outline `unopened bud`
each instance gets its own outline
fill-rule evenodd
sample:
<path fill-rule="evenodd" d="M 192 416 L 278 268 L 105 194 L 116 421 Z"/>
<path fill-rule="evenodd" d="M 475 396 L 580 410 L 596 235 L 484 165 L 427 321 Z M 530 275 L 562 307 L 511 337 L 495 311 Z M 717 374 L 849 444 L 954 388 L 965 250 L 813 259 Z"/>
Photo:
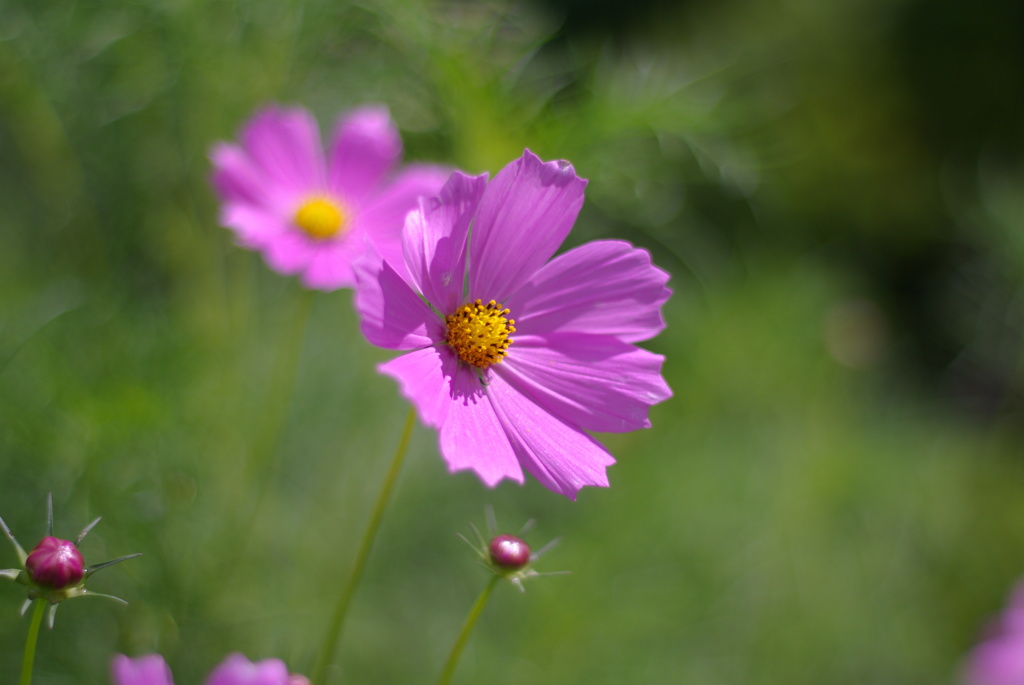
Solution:
<path fill-rule="evenodd" d="M 78 584 L 84 578 L 85 566 L 83 556 L 72 542 L 47 535 L 28 555 L 25 562 L 25 568 L 33 582 L 40 586 L 55 590 L 61 590 Z"/>
<path fill-rule="evenodd" d="M 12 543 L 22 568 L 0 569 L 0 576 L 13 580 L 27 587 L 27 598 L 22 607 L 22 614 L 37 600 L 44 600 L 50 604 L 48 626 L 53 627 L 54 615 L 59 604 L 68 599 L 89 595 L 108 598 L 123 603 L 127 603 L 114 596 L 92 592 L 86 589 L 85 580 L 97 571 L 138 555 L 133 554 L 85 567 L 83 556 L 76 547 L 99 521 L 99 517 L 84 528 L 74 543 L 53 536 L 53 521 L 52 498 L 48 498 L 47 535 L 27 555 L 4 521 L 0 517 L 0 532 Z"/>
<path fill-rule="evenodd" d="M 538 573 L 532 565 L 550 548 L 554 545 L 557 539 L 550 542 L 535 553 L 523 539 L 515 535 L 507 534 L 496 535 L 497 527 L 492 509 L 488 508 L 487 529 L 491 537 L 488 541 L 474 525 L 470 525 L 477 539 L 475 544 L 463 536 L 459 535 L 476 553 L 482 565 L 495 576 L 509 581 L 523 592 L 523 581 L 542 575 L 552 575 L 552 573 Z M 523 535 L 532 525 L 533 521 L 528 521 L 518 535 Z"/>
<path fill-rule="evenodd" d="M 521 539 L 512 535 L 504 534 L 496 537 L 491 540 L 488 548 L 491 560 L 498 567 L 508 570 L 517 570 L 526 566 L 531 561 L 531 552 L 529 546 Z"/>

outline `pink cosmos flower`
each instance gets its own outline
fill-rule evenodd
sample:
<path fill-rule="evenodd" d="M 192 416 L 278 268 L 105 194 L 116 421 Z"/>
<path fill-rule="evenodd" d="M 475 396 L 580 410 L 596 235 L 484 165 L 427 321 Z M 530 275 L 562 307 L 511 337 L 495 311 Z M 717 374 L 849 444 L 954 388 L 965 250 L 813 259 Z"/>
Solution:
<path fill-rule="evenodd" d="M 235 653 L 230 655 L 218 666 L 211 673 L 205 681 L 206 685 L 309 685 L 309 681 L 301 675 L 289 675 L 284 663 L 276 658 L 253 663 L 241 654 Z M 161 656 L 153 654 L 132 659 L 121 654 L 114 658 L 111 667 L 115 685 L 173 685 L 172 674 Z"/>
<path fill-rule="evenodd" d="M 649 426 L 648 408 L 672 395 L 659 372 L 664 358 L 632 344 L 652 337 L 665 327 L 660 310 L 670 293 L 667 274 L 653 266 L 648 253 L 622 241 L 593 241 L 548 261 L 567 236 L 582 205 L 586 183 L 567 161 L 546 162 L 527 150 L 488 183 L 486 175 L 472 177 L 455 171 L 437 197 L 421 199 L 417 210 L 408 214 L 403 235 L 403 261 L 397 264 L 383 255 L 369 254 L 355 266 L 360 281 L 355 300 L 366 338 L 378 346 L 410 352 L 378 367 L 384 373 L 395 378 L 425 424 L 439 430 L 440 450 L 450 470 L 473 469 L 488 487 L 506 478 L 522 483 L 524 467 L 549 489 L 573 499 L 584 485 L 607 486 L 606 467 L 615 462 L 603 446 L 584 431 L 623 432 Z"/>
<path fill-rule="evenodd" d="M 235 232 L 240 246 L 260 251 L 271 268 L 285 275 L 300 274 L 304 286 L 325 291 L 355 285 L 351 262 L 363 252 L 369 239 L 383 256 L 400 257 L 400 236 L 404 218 L 419 196 L 437 194 L 449 171 L 433 166 L 410 166 L 392 176 L 401 153 L 401 141 L 385 107 L 363 107 L 339 119 L 325 160 L 317 123 L 306 110 L 271 107 L 258 112 L 241 132 L 241 145 L 221 143 L 213 148 L 211 156 L 214 167 L 213 184 L 223 199 L 220 222 Z"/>
<path fill-rule="evenodd" d="M 966 664 L 963 680 L 966 685 L 1024 685 L 1024 580 L 1017 585 L 1012 594 L 1009 605 L 990 627 L 988 637 L 975 647 L 969 655 Z"/>

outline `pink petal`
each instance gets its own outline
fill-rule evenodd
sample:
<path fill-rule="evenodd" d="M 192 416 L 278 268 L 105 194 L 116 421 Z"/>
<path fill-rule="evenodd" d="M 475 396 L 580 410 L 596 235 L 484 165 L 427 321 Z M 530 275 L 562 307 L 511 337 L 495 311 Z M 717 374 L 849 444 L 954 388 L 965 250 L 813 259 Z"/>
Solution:
<path fill-rule="evenodd" d="M 321 191 L 326 185 L 326 175 L 317 123 L 308 112 L 302 109 L 284 109 L 272 107 L 258 113 L 245 128 L 242 135 L 243 144 L 250 157 L 263 171 L 267 178 L 292 193 L 303 194 Z"/>
<path fill-rule="evenodd" d="M 521 158 L 506 166 L 489 184 L 481 200 L 474 224 L 470 247 L 469 298 L 504 302 L 551 257 L 567 236 L 583 203 L 586 181 L 577 177 L 571 164 L 563 160 L 544 163 L 527 149 Z"/>
<path fill-rule="evenodd" d="M 295 274 L 305 269 L 315 254 L 316 246 L 312 240 L 294 230 L 289 230 L 272 235 L 264 244 L 264 257 L 269 266 L 280 273 L 287 275 Z"/>
<path fill-rule="evenodd" d="M 996 627 L 1004 634 L 1015 634 L 1024 638 L 1024 611 L 1019 604 L 1015 605 L 1012 604 L 999 616 Z M 1019 601 L 1020 597 L 1014 597 L 1013 601 Z"/>
<path fill-rule="evenodd" d="M 486 392 L 520 463 L 547 488 L 574 500 L 578 491 L 586 485 L 608 487 L 606 467 L 614 463 L 614 459 L 602 445 L 588 435 L 552 416 L 545 408 L 529 399 L 505 381 L 499 373 L 493 373 Z"/>
<path fill-rule="evenodd" d="M 390 265 L 373 252 L 369 252 L 353 264 L 359 286 L 356 291 L 355 306 L 361 318 L 361 330 L 371 344 L 390 349 L 411 349 L 428 346 L 444 339 L 446 334 L 443 322 Z"/>
<path fill-rule="evenodd" d="M 452 403 L 450 385 L 458 365 L 457 358 L 448 346 L 433 346 L 412 351 L 377 367 L 380 372 L 392 377 L 399 383 L 401 394 L 416 407 L 420 420 L 426 425 L 436 429 L 442 427 Z"/>
<path fill-rule="evenodd" d="M 173 685 L 172 673 L 161 656 L 154 654 L 139 657 L 132 659 L 124 655 L 118 655 L 113 658 L 111 665 L 112 677 L 115 685 Z"/>
<path fill-rule="evenodd" d="M 230 655 L 218 666 L 214 670 L 205 681 L 206 685 L 289 685 L 289 675 L 285 664 L 277 659 L 268 659 L 253 664 L 243 655 L 236 653 Z"/>
<path fill-rule="evenodd" d="M 578 334 L 556 334 L 544 339 L 516 337 L 507 359 L 493 368 L 494 373 L 506 380 L 509 385 L 547 410 L 558 419 L 586 430 L 605 432 L 624 432 L 650 427 L 649 407 L 668 398 L 673 394 L 659 373 L 665 358 L 609 336 L 590 336 Z"/>
<path fill-rule="evenodd" d="M 437 197 L 420 199 L 420 209 L 408 215 L 403 236 L 404 259 L 411 281 L 435 308 L 444 313 L 451 313 L 462 303 L 465 271 L 465 249 L 471 220 L 487 183 L 487 174 L 473 177 L 455 171 Z"/>
<path fill-rule="evenodd" d="M 448 178 L 450 172 L 442 167 L 419 165 L 409 165 L 402 170 L 393 181 L 365 201 L 359 210 L 358 219 L 359 225 L 384 259 L 390 262 L 399 273 L 406 274 L 402 250 L 402 233 L 407 214 L 418 207 L 419 198 L 437 195 Z"/>
<path fill-rule="evenodd" d="M 1011 592 L 1007 608 L 1007 613 L 1018 612 L 1024 612 L 1024 580 L 1018 580 Z M 1021 633 L 1024 634 L 1024 624 L 1021 624 Z"/>
<path fill-rule="evenodd" d="M 366 252 L 368 246 L 362 236 L 350 234 L 335 239 L 323 240 L 315 248 L 314 254 L 302 277 L 302 282 L 307 288 L 329 291 L 341 288 L 355 287 L 356 279 L 352 264 Z"/>
<path fill-rule="evenodd" d="M 214 168 L 214 172 L 211 181 L 223 200 L 241 202 L 260 205 L 266 201 L 265 187 L 267 183 L 261 171 L 253 165 L 251 160 L 239 146 L 221 143 L 216 145 L 211 152 L 211 158 Z"/>
<path fill-rule="evenodd" d="M 367 107 L 353 111 L 338 121 L 331 145 L 329 160 L 329 188 L 339 196 L 354 204 L 360 204 L 398 160 L 401 154 L 402 144 L 398 132 L 391 122 L 387 107 Z"/>
<path fill-rule="evenodd" d="M 440 433 L 440 450 L 451 472 L 472 469 L 489 488 L 506 478 L 522 484 L 523 476 L 519 461 L 484 389 L 474 372 L 464 365 L 459 364 L 451 382 L 450 406 Z"/>
<path fill-rule="evenodd" d="M 1018 634 L 987 641 L 974 648 L 969 657 L 965 680 L 967 685 L 1021 685 L 1024 681 L 1024 637 Z"/>
<path fill-rule="evenodd" d="M 635 342 L 651 338 L 665 327 L 660 308 L 672 292 L 665 286 L 670 275 L 652 265 L 649 253 L 622 241 L 593 241 L 559 256 L 539 269 L 529 282 L 504 303 L 511 311 L 520 334 L 543 334 L 555 331 L 577 331 L 586 333 L 614 335 L 628 342 Z"/>
<path fill-rule="evenodd" d="M 256 205 L 232 202 L 224 205 L 221 212 L 220 223 L 235 232 L 238 244 L 249 249 L 260 249 L 266 246 L 277 236 L 294 230 L 288 221 L 277 214 Z"/>
<path fill-rule="evenodd" d="M 379 366 L 379 371 L 398 380 L 402 395 L 416 407 L 420 419 L 425 425 L 439 429 L 439 444 L 441 453 L 451 472 L 469 469 L 475 471 L 489 488 L 506 478 L 522 483 L 522 471 L 501 426 L 498 421 L 478 379 L 472 371 L 459 363 L 456 356 L 446 344 L 413 351 Z"/>

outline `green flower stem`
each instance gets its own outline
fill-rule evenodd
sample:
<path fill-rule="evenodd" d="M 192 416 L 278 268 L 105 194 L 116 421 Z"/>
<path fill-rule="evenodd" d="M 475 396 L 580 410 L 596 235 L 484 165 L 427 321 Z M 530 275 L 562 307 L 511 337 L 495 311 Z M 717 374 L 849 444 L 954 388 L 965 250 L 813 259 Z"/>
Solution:
<path fill-rule="evenodd" d="M 415 411 L 411 408 L 389 470 L 386 476 L 358 550 L 349 578 L 339 597 L 317 660 L 311 674 L 311 682 L 317 685 L 326 685 L 326 673 L 333 660 L 350 603 L 368 558 L 382 518 L 405 456 L 415 421 Z"/>
<path fill-rule="evenodd" d="M 47 602 L 40 598 L 35 600 L 33 613 L 31 619 L 26 640 L 20 681 L 20 685 L 31 685 L 32 679 L 35 655 L 39 632 L 43 616 Z"/>
<path fill-rule="evenodd" d="M 486 604 L 494 588 L 502 576 L 492 575 L 488 583 L 480 594 L 472 607 L 454 644 L 438 681 L 438 685 L 448 685 L 455 671 L 458 661 L 478 618 Z"/>
<path fill-rule="evenodd" d="M 269 388 L 269 400 L 260 423 L 261 428 L 253 445 L 254 458 L 249 460 L 250 476 L 264 475 L 259 484 L 261 497 L 269 481 L 273 481 L 276 468 L 276 451 L 281 431 L 286 421 L 291 404 L 300 360 L 314 298 L 314 291 L 304 290 L 296 298 L 293 314 L 281 339 L 270 377 Z"/>
<path fill-rule="evenodd" d="M 268 384 L 269 400 L 263 411 L 257 435 L 251 444 L 251 451 L 245 463 L 238 468 L 251 487 L 235 489 L 239 497 L 244 495 L 246 500 L 237 499 L 233 509 L 241 514 L 228 530 L 228 537 L 234 541 L 234 558 L 222 562 L 231 574 L 248 567 L 239 560 L 245 557 L 252 542 L 257 520 L 270 486 L 277 479 L 280 457 L 277 449 L 281 432 L 285 424 L 291 403 L 314 298 L 314 291 L 304 290 L 297 296 L 292 315 L 280 340 Z M 230 583 L 234 578 L 230 574 L 226 580 Z"/>

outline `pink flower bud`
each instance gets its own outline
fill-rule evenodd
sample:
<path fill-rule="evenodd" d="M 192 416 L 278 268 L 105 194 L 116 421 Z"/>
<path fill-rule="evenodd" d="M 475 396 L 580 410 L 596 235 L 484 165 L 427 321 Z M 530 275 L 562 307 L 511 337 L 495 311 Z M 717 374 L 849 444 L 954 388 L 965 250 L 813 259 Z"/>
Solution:
<path fill-rule="evenodd" d="M 39 586 L 58 590 L 77 585 L 84 577 L 84 559 L 74 543 L 47 535 L 29 554 L 25 562 L 25 567 L 32 581 Z"/>
<path fill-rule="evenodd" d="M 491 560 L 497 566 L 509 570 L 517 570 L 526 566 L 531 561 L 531 552 L 529 547 L 521 538 L 506 534 L 492 538 L 488 548 Z"/>

